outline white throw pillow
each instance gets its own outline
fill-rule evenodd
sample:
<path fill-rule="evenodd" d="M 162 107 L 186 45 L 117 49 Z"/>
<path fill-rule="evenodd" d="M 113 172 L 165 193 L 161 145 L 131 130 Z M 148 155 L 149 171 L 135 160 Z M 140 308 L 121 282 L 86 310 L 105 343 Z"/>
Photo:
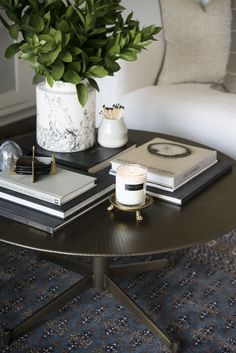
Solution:
<path fill-rule="evenodd" d="M 166 52 L 161 72 L 158 80 L 158 84 L 165 84 L 189 82 L 202 82 L 217 83 L 221 82 L 225 74 L 230 44 L 231 14 L 231 0 L 212 0 L 205 4 L 204 9 L 200 5 L 199 1 L 191 0 L 160 0 L 162 12 L 164 34 L 166 42 Z"/>

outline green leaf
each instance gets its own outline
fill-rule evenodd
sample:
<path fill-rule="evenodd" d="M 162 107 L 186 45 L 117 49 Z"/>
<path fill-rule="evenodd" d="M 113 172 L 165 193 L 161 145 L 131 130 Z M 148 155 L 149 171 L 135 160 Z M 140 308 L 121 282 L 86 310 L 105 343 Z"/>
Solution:
<path fill-rule="evenodd" d="M 49 53 L 49 58 L 51 63 L 53 63 L 57 58 L 61 51 L 61 46 L 59 45 L 58 44 L 57 48 Z"/>
<path fill-rule="evenodd" d="M 93 15 L 89 12 L 87 12 L 85 19 L 85 30 L 87 31 L 92 28 L 94 20 L 94 19 Z"/>
<path fill-rule="evenodd" d="M 10 59 L 11 58 L 17 53 L 20 51 L 20 47 L 22 43 L 15 43 L 11 45 L 6 49 L 5 54 L 4 54 L 6 59 Z"/>
<path fill-rule="evenodd" d="M 33 16 L 32 22 L 31 25 L 33 25 L 37 33 L 38 32 L 42 32 L 44 28 L 44 21 L 42 17 L 37 16 Z"/>
<path fill-rule="evenodd" d="M 52 67 L 51 74 L 54 80 L 57 81 L 61 79 L 64 73 L 64 64 L 61 62 L 57 63 L 55 63 Z"/>
<path fill-rule="evenodd" d="M 63 19 L 63 20 L 58 23 L 57 28 L 63 33 L 69 32 L 69 25 L 67 21 Z"/>
<path fill-rule="evenodd" d="M 77 72 L 78 73 L 80 72 L 81 68 L 81 62 L 77 61 L 75 61 L 71 63 L 66 67 L 69 69 Z"/>
<path fill-rule="evenodd" d="M 54 48 L 55 50 L 55 46 L 54 43 L 49 41 L 50 42 L 40 41 L 41 45 L 39 49 L 38 49 L 40 53 L 47 53 L 53 50 Z"/>
<path fill-rule="evenodd" d="M 99 92 L 99 87 L 97 83 L 94 79 L 90 78 L 88 78 L 89 84 Z"/>
<path fill-rule="evenodd" d="M 75 84 L 79 84 L 81 82 L 81 78 L 76 72 L 72 70 L 69 70 L 65 72 L 63 76 L 64 80 L 67 82 Z"/>
<path fill-rule="evenodd" d="M 53 37 L 47 34 L 42 34 L 38 35 L 38 37 L 40 41 L 43 40 L 47 42 L 53 42 L 54 41 Z"/>
<path fill-rule="evenodd" d="M 26 33 L 27 31 L 27 34 L 31 33 L 35 33 L 35 28 L 32 26 L 24 24 L 25 25 L 21 25 L 21 30 L 25 31 Z"/>
<path fill-rule="evenodd" d="M 50 87 L 53 87 L 55 81 L 53 80 L 52 76 L 48 75 L 50 74 L 45 74 L 45 75 L 47 79 L 47 83 L 48 83 Z"/>
<path fill-rule="evenodd" d="M 85 27 L 85 19 L 82 13 L 78 7 L 75 7 L 75 11 L 84 27 Z"/>
<path fill-rule="evenodd" d="M 99 29 L 96 28 L 94 29 L 90 32 L 91 37 L 93 35 L 95 35 L 105 33 L 106 33 L 106 28 L 97 28 Z"/>
<path fill-rule="evenodd" d="M 60 30 L 58 30 L 55 32 L 54 39 L 56 42 L 57 43 L 61 42 L 62 40 L 62 34 Z"/>
<path fill-rule="evenodd" d="M 129 14 L 127 17 L 125 22 L 127 23 L 132 19 L 133 15 L 133 11 L 130 13 Z"/>
<path fill-rule="evenodd" d="M 86 1 L 88 9 L 90 13 L 93 12 L 94 4 L 94 0 L 88 0 Z"/>
<path fill-rule="evenodd" d="M 24 52 L 30 51 L 32 49 L 30 45 L 26 43 L 25 43 L 21 45 L 20 45 L 19 49 Z"/>
<path fill-rule="evenodd" d="M 120 65 L 116 62 L 112 60 L 108 57 L 105 57 L 104 59 L 106 66 L 106 67 L 109 71 L 116 72 L 120 70 Z"/>
<path fill-rule="evenodd" d="M 38 1 L 36 0 L 28 0 L 28 1 L 30 5 L 37 14 L 38 8 Z"/>
<path fill-rule="evenodd" d="M 69 5 L 66 11 L 65 16 L 65 17 L 67 20 L 71 18 L 74 12 L 73 6 L 71 4 L 70 7 Z"/>
<path fill-rule="evenodd" d="M 9 9 L 7 11 L 6 9 L 6 14 L 9 19 L 14 22 L 18 22 L 18 19 L 16 15 Z"/>
<path fill-rule="evenodd" d="M 141 33 L 138 33 L 135 38 L 134 42 L 135 44 L 139 44 L 141 41 Z"/>
<path fill-rule="evenodd" d="M 123 54 L 120 55 L 120 59 L 121 58 L 127 61 L 135 61 L 137 58 L 137 54 L 134 52 L 128 50 L 121 53 Z"/>
<path fill-rule="evenodd" d="M 85 73 L 87 68 L 88 60 L 88 55 L 86 53 L 82 52 L 81 54 L 82 58 L 82 73 Z"/>
<path fill-rule="evenodd" d="M 32 82 L 34 83 L 32 84 L 36 84 L 40 82 L 42 78 L 40 74 L 36 73 L 33 78 Z"/>
<path fill-rule="evenodd" d="M 9 30 L 10 26 L 8 23 L 1 14 L 0 12 L 0 20 L 5 27 Z"/>
<path fill-rule="evenodd" d="M 34 46 L 37 44 L 39 44 L 39 39 L 37 35 L 35 33 L 32 38 L 32 42 Z"/>
<path fill-rule="evenodd" d="M 45 8 L 57 2 L 59 0 L 46 0 L 45 3 L 44 8 Z"/>
<path fill-rule="evenodd" d="M 100 64 L 102 61 L 103 60 L 99 57 L 95 56 L 89 56 L 89 62 L 93 64 L 94 65 Z"/>
<path fill-rule="evenodd" d="M 88 98 L 89 90 L 88 92 L 88 87 L 82 83 L 76 85 L 77 94 L 80 104 L 84 107 L 86 105 Z"/>
<path fill-rule="evenodd" d="M 108 75 L 108 71 L 102 66 L 94 65 L 96 66 L 92 66 L 89 70 L 89 74 L 91 74 L 93 76 L 100 78 L 104 77 Z"/>
<path fill-rule="evenodd" d="M 45 54 L 41 54 L 40 57 L 40 61 L 41 65 L 42 63 L 48 66 L 52 63 L 51 62 L 50 57 L 48 53 L 43 53 Z"/>
<path fill-rule="evenodd" d="M 82 50 L 80 48 L 76 47 L 69 47 L 70 50 L 73 56 L 76 56 L 82 53 Z"/>
<path fill-rule="evenodd" d="M 120 46 L 117 44 L 115 45 L 109 49 L 107 53 L 111 56 L 113 57 L 120 53 Z"/>
<path fill-rule="evenodd" d="M 11 25 L 9 29 L 9 32 L 12 39 L 17 40 L 18 38 L 19 30 L 19 26 L 16 24 L 12 25 Z"/>
<path fill-rule="evenodd" d="M 71 36 L 71 34 L 69 33 L 67 33 L 63 35 L 62 42 L 62 46 L 65 47 L 67 46 L 70 40 Z"/>
<path fill-rule="evenodd" d="M 51 18 L 51 14 L 49 10 L 44 16 L 44 19 L 49 22 L 50 22 Z"/>
<path fill-rule="evenodd" d="M 62 38 L 62 34 L 60 30 L 56 30 L 52 28 L 51 28 L 49 32 L 49 34 L 54 40 L 57 44 L 61 42 Z"/>
<path fill-rule="evenodd" d="M 63 62 L 71 63 L 73 59 L 71 53 L 67 51 L 63 51 L 60 55 L 60 60 L 65 61 Z"/>
<path fill-rule="evenodd" d="M 37 59 L 33 53 L 23 53 L 20 55 L 20 59 L 27 61 L 33 61 L 33 62 L 37 61 Z"/>

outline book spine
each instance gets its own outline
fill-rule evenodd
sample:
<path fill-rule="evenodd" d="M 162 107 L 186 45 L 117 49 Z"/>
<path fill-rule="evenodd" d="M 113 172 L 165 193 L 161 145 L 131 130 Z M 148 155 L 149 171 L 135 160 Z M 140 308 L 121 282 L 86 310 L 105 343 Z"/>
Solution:
<path fill-rule="evenodd" d="M 54 204 L 59 205 L 61 205 L 61 199 L 52 195 L 44 193 L 44 192 L 37 191 L 27 187 L 13 183 L 10 183 L 6 180 L 0 179 L 0 186 L 13 191 L 38 199 Z"/>
<path fill-rule="evenodd" d="M 108 200 L 109 196 L 108 194 L 107 196 L 106 196 L 98 201 L 94 203 L 82 211 L 76 214 L 59 225 L 55 227 L 54 227 L 53 231 L 55 232 L 59 230 L 63 227 L 77 219 L 79 217 L 85 214 L 91 210 L 92 209 L 96 207 L 107 200 Z"/>
<path fill-rule="evenodd" d="M 186 181 L 193 177 L 193 176 L 198 174 L 209 166 L 216 162 L 216 152 L 214 151 L 212 151 L 211 155 L 199 162 L 195 164 L 188 169 L 184 172 L 178 175 L 174 180 L 174 182 L 172 186 L 174 190 L 179 184 L 183 184 Z"/>
<path fill-rule="evenodd" d="M 179 199 L 173 197 L 167 196 L 163 194 L 156 192 L 151 191 L 147 189 L 147 194 L 153 197 L 161 200 L 164 201 L 177 205 L 182 205 L 182 201 L 183 200 Z"/>
<path fill-rule="evenodd" d="M 5 218 L 10 219 L 19 223 L 32 227 L 45 232 L 52 234 L 53 232 L 53 228 L 49 226 L 44 225 L 40 223 L 30 220 L 22 216 L 17 215 L 7 210 L 0 208 L 0 216 L 4 217 Z"/>
<path fill-rule="evenodd" d="M 40 211 L 47 214 L 52 215 L 61 219 L 65 218 L 64 217 L 64 213 L 63 211 L 61 212 L 58 210 L 53 209 L 55 208 L 50 207 L 46 207 L 37 203 L 29 201 L 23 198 L 24 196 L 22 198 L 20 197 L 16 197 L 6 193 L 4 193 L 0 191 L 0 198 L 1 198 L 7 201 L 10 201 L 19 205 L 30 208 L 34 210 Z"/>

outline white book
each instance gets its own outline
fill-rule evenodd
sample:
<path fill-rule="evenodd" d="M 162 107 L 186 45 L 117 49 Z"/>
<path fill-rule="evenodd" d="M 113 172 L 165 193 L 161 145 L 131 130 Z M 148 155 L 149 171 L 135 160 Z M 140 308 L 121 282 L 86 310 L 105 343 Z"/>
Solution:
<path fill-rule="evenodd" d="M 95 186 L 96 178 L 86 175 L 57 167 L 57 173 L 53 175 L 48 174 L 37 177 L 37 181 L 33 183 L 31 175 L 20 175 L 16 174 L 12 175 L 7 171 L 0 171 L 0 186 L 10 190 L 16 191 L 16 192 L 33 197 L 37 199 L 41 200 L 58 205 L 62 205 L 66 203 L 76 197 Z"/>
<path fill-rule="evenodd" d="M 111 161 L 111 174 L 115 174 L 119 165 L 125 164 L 139 164 L 145 166 L 148 170 L 147 180 L 148 184 L 153 186 L 158 185 L 156 186 L 165 190 L 174 191 L 185 183 L 193 178 L 217 162 L 217 153 L 213 150 L 175 142 L 173 141 L 160 138 L 156 138 L 124 154 L 120 157 L 116 158 Z M 183 150 L 188 150 L 189 155 L 174 157 L 165 157 L 149 152 L 148 147 L 151 144 L 174 144 L 182 146 L 180 148 L 176 147 L 177 151 L 183 149 Z M 163 147 L 169 148 L 167 145 Z M 173 145 L 170 145 L 171 150 Z M 164 150 L 162 145 L 162 152 Z"/>

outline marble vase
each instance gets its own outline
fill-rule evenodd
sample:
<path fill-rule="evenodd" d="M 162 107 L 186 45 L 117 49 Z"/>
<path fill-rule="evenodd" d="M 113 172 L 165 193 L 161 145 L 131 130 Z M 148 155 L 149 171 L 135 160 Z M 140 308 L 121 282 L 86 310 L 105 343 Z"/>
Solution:
<path fill-rule="evenodd" d="M 85 107 L 82 107 L 78 100 L 75 85 L 58 81 L 54 83 L 52 88 L 45 82 L 39 83 L 36 87 L 37 124 L 36 133 L 37 144 L 44 149 L 56 152 L 76 152 L 88 149 L 95 144 L 95 90 L 91 89 L 89 93 L 89 98 Z"/>

